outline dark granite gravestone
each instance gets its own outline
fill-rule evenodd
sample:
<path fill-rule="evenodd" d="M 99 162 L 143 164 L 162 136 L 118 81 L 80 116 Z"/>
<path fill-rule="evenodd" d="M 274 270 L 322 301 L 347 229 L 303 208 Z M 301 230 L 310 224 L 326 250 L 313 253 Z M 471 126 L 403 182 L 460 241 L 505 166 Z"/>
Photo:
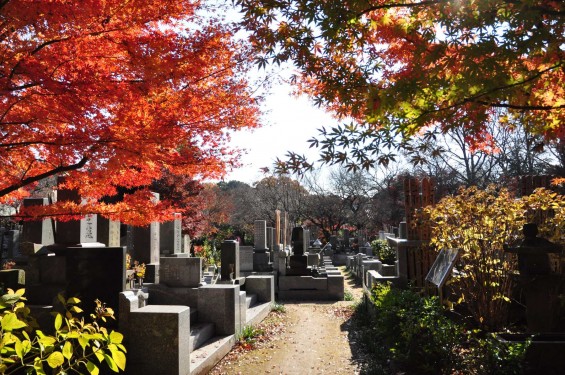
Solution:
<path fill-rule="evenodd" d="M 133 227 L 133 248 L 131 252 L 132 261 L 137 261 L 146 265 L 146 270 L 145 281 L 149 283 L 157 283 L 159 277 L 158 273 L 160 253 L 159 247 L 160 239 L 160 233 L 159 229 L 160 223 L 154 222 L 149 225 L 142 227 Z"/>
<path fill-rule="evenodd" d="M 126 258 L 126 252 L 125 247 L 69 247 L 65 253 L 66 259 L 66 291 L 68 296 L 77 296 L 82 302 L 82 308 L 87 312 L 93 312 L 94 300 L 98 299 L 116 311 L 118 310 L 119 293 L 125 290 L 126 280 L 125 264 Z"/>
<path fill-rule="evenodd" d="M 175 213 L 173 220 L 164 222 L 160 224 L 160 252 L 161 256 L 179 256 L 182 252 L 182 217 L 180 213 Z"/>
<path fill-rule="evenodd" d="M 23 224 L 21 240 L 23 242 L 30 242 L 45 245 L 50 245 L 54 243 L 54 225 L 52 219 L 43 219 L 45 220 L 29 221 L 25 221 Z M 48 198 L 25 198 L 23 202 L 24 207 L 39 206 L 48 205 Z"/>
<path fill-rule="evenodd" d="M 228 241 L 223 241 L 221 248 L 221 281 L 229 281 L 239 279 L 240 275 L 240 260 L 239 243 L 235 241 Z"/>

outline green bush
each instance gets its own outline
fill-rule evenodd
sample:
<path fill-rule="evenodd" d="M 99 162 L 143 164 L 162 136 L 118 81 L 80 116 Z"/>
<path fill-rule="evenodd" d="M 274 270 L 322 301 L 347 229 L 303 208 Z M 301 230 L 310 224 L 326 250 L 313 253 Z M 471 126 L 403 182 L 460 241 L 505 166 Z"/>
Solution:
<path fill-rule="evenodd" d="M 386 240 L 377 239 L 371 242 L 371 246 L 375 255 L 380 259 L 382 263 L 392 265 L 396 260 L 396 250 L 390 246 Z"/>
<path fill-rule="evenodd" d="M 378 374 L 403 373 L 410 374 L 442 374 L 465 373 L 481 375 L 492 374 L 519 374 L 522 368 L 522 364 L 527 344 L 515 344 L 503 343 L 491 334 L 487 334 L 477 329 L 469 329 L 462 324 L 456 322 L 449 318 L 436 297 L 423 297 L 413 291 L 396 289 L 387 284 L 377 284 L 371 291 L 369 302 L 372 314 L 365 313 L 367 306 L 359 305 L 356 312 L 357 322 L 365 350 L 373 361 L 370 365 L 371 373 Z"/>
<path fill-rule="evenodd" d="M 458 361 L 457 350 L 464 338 L 458 326 L 443 315 L 443 311 L 437 298 L 423 298 L 411 291 L 396 289 L 387 284 L 377 284 L 371 293 L 371 300 L 375 309 L 375 317 L 374 326 L 377 331 L 376 335 L 384 347 L 389 349 L 389 360 L 398 368 L 411 373 L 424 374 L 438 374 L 438 369 L 449 370 L 455 367 Z"/>
<path fill-rule="evenodd" d="M 54 313 L 54 335 L 49 335 L 38 329 L 36 321 L 30 314 L 30 310 L 25 304 L 24 289 L 16 290 L 8 289 L 8 293 L 0 297 L 0 322 L 2 330 L 0 332 L 0 374 L 16 373 L 37 374 L 51 373 L 55 374 L 78 373 L 99 374 L 98 365 L 103 363 L 115 372 L 124 371 L 126 363 L 125 348 L 122 344 L 123 335 L 115 331 L 109 332 L 100 324 L 108 318 L 114 318 L 113 311 L 97 300 L 97 305 L 89 323 L 75 315 L 84 312 L 78 306 L 80 300 L 73 297 L 66 299 L 59 294 L 59 300 L 65 311 L 61 313 Z"/>

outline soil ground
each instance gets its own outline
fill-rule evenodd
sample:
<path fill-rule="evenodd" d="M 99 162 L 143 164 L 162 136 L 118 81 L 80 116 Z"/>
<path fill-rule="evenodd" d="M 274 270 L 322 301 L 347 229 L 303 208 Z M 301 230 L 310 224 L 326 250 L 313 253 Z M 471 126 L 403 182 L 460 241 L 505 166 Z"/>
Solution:
<path fill-rule="evenodd" d="M 255 337 L 255 343 L 242 341 L 208 373 L 213 375 L 234 374 L 351 374 L 360 374 L 364 364 L 362 352 L 359 346 L 351 319 L 355 304 L 359 302 L 362 296 L 362 287 L 356 284 L 343 267 L 339 268 L 345 276 L 345 289 L 346 295 L 352 296 L 352 301 L 322 302 L 284 302 L 284 313 L 273 311 L 256 329 L 263 333 Z"/>

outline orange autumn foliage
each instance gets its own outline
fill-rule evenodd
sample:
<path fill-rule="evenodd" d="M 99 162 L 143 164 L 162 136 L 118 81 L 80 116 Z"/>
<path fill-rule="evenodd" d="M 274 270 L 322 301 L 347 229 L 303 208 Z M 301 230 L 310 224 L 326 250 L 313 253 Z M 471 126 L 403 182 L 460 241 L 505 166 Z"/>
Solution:
<path fill-rule="evenodd" d="M 150 204 L 148 186 L 166 170 L 199 178 L 222 176 L 227 167 L 235 164 L 237 154 L 228 147 L 226 131 L 258 126 L 258 105 L 245 78 L 249 60 L 248 50 L 235 39 L 229 23 L 198 12 L 203 6 L 199 0 L 131 0 L 9 0 L 0 2 L 0 155 L 0 203 L 21 199 L 29 188 L 46 177 L 67 174 L 66 187 L 79 190 L 81 196 L 91 198 L 90 203 L 82 205 L 56 205 L 48 209 L 27 211 L 24 215 L 98 212 L 107 217 L 137 224 L 150 221 L 174 210 L 174 202 L 162 202 L 157 206 Z M 131 192 L 118 203 L 98 203 L 101 198 L 115 195 L 121 187 Z"/>

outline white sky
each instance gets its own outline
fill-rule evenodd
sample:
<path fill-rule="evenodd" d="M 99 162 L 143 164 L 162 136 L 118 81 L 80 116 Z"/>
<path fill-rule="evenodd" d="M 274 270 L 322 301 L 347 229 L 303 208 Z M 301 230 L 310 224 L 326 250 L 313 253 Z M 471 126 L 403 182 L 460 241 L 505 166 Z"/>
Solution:
<path fill-rule="evenodd" d="M 241 159 L 242 166 L 225 176 L 224 181 L 235 180 L 251 184 L 265 177 L 259 168 L 267 167 L 272 171 L 274 162 L 277 157 L 284 160 L 287 152 L 292 151 L 306 156 L 309 160 L 314 161 L 319 159 L 319 150 L 315 148 L 309 148 L 308 140 L 319 135 L 318 128 L 338 123 L 333 117 L 322 109 L 316 107 L 308 101 L 306 97 L 298 97 L 291 96 L 291 86 L 280 83 L 271 89 L 271 94 L 267 96 L 263 106 L 265 113 L 263 119 L 264 127 L 251 131 L 239 132 L 232 135 L 232 144 L 236 147 L 247 150 Z"/>

